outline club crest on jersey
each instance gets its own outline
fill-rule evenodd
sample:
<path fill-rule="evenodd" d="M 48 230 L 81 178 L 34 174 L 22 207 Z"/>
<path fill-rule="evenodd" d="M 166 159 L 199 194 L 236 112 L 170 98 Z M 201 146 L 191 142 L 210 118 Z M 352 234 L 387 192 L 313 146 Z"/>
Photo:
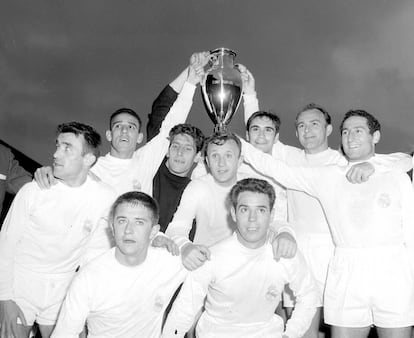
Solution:
<path fill-rule="evenodd" d="M 389 194 L 387 193 L 382 193 L 377 200 L 377 202 L 378 206 L 382 208 L 386 208 L 390 206 L 391 202 L 391 198 Z"/>

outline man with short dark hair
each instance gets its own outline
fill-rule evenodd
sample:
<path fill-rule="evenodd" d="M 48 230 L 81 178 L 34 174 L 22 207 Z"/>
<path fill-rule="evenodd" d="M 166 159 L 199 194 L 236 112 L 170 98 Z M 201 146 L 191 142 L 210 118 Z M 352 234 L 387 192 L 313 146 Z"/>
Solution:
<path fill-rule="evenodd" d="M 142 337 L 160 337 L 163 314 L 177 287 L 182 283 L 187 273 L 182 265 L 180 257 L 173 256 L 163 249 L 150 246 L 150 242 L 159 230 L 158 218 L 159 210 L 157 202 L 145 193 L 132 191 L 119 196 L 111 207 L 110 220 L 114 233 L 116 247 L 110 250 L 80 270 L 69 289 L 59 317 L 57 325 L 52 337 L 57 338 L 77 338 L 86 321 L 89 335 L 95 337 L 131 338 Z"/>
<path fill-rule="evenodd" d="M 274 260 L 271 245 L 267 243 L 267 234 L 272 220 L 275 197 L 274 189 L 267 181 L 250 178 L 237 182 L 230 191 L 231 209 L 231 216 L 235 224 L 235 234 L 210 248 L 211 254 L 210 260 L 197 270 L 190 272 L 172 308 L 163 331 L 162 337 L 183 337 L 192 324 L 197 313 L 204 305 L 205 309 L 197 323 L 197 337 L 246 337 L 301 337 L 310 324 L 315 310 L 316 294 L 313 279 L 302 256 L 298 254 L 292 259 L 282 259 L 278 262 Z M 298 303 L 294 314 L 287 324 L 285 330 L 283 320 L 273 312 L 279 302 L 285 283 L 289 283 L 298 296 Z"/>
<path fill-rule="evenodd" d="M 142 191 L 152 196 L 153 184 L 153 179 L 164 158 L 168 151 L 170 143 L 168 137 L 171 128 L 177 124 L 185 122 L 191 107 L 193 95 L 202 74 L 202 67 L 206 61 L 205 53 L 194 53 L 190 60 L 190 66 L 181 74 L 184 80 L 180 94 L 163 121 L 157 136 L 143 146 L 137 149 L 137 145 L 143 141 L 143 137 L 141 120 L 136 112 L 128 108 L 120 108 L 111 115 L 109 128 L 106 132 L 106 138 L 111 144 L 110 152 L 104 156 L 100 157 L 91 172 L 104 182 L 110 185 L 120 194 L 131 190 Z M 48 168 L 43 168 L 35 173 L 35 178 L 42 187 L 49 187 L 53 180 L 53 176 Z"/>
<path fill-rule="evenodd" d="M 184 266 L 191 270 L 199 266 L 209 258 L 209 247 L 232 235 L 235 228 L 234 222 L 230 216 L 228 194 L 237 180 L 250 176 L 244 176 L 238 173 L 238 169 L 242 161 L 240 140 L 233 134 L 214 134 L 205 140 L 205 159 L 211 173 L 197 179 L 192 180 L 184 191 L 182 198 L 172 221 L 167 228 L 166 234 L 177 243 L 181 250 Z M 291 234 L 281 229 L 273 243 L 276 257 L 285 256 L 290 257 L 294 255 L 296 250 L 296 244 Z M 188 238 L 194 218 L 196 222 L 196 229 L 193 242 Z"/>
<path fill-rule="evenodd" d="M 28 183 L 19 191 L 15 198 L 4 223 L 0 235 L 0 337 L 7 337 L 13 335 L 17 337 L 27 337 L 34 322 L 36 321 L 44 338 L 49 337 L 55 325 L 59 311 L 69 285 L 79 265 L 110 248 L 112 244 L 112 237 L 108 233 L 106 218 L 111 204 L 115 198 L 115 191 L 102 182 L 98 182 L 88 177 L 88 173 L 99 155 L 100 136 L 92 127 L 76 122 L 60 124 L 57 129 L 56 150 L 53 156 L 53 174 L 59 182 L 47 190 L 41 190 L 35 182 Z"/>
<path fill-rule="evenodd" d="M 183 191 L 191 180 L 189 176 L 194 165 L 198 161 L 204 142 L 204 136 L 200 129 L 189 124 L 180 124 L 173 127 L 169 134 L 170 145 L 166 157 L 160 166 L 153 180 L 153 196 L 158 202 L 160 206 L 160 231 L 165 232 L 168 225 L 170 223 L 180 201 Z"/>

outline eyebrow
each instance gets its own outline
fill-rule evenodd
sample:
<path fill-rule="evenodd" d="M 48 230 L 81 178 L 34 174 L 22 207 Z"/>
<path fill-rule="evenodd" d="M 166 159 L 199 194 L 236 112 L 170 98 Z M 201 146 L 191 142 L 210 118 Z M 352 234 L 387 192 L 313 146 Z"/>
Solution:
<path fill-rule="evenodd" d="M 269 206 L 265 205 L 250 205 L 251 206 L 250 207 L 260 208 L 264 208 L 269 209 Z M 248 205 L 244 204 L 242 204 L 238 205 L 238 209 L 240 207 L 249 207 L 250 206 Z"/>
<path fill-rule="evenodd" d="M 72 143 L 66 141 L 62 141 L 56 140 L 56 145 L 61 145 L 72 146 Z"/>
<path fill-rule="evenodd" d="M 257 124 L 254 124 L 250 125 L 249 129 L 253 128 L 254 127 L 261 127 L 261 126 Z M 273 125 L 269 126 L 263 126 L 264 128 L 268 128 L 275 129 L 275 126 Z"/>
<path fill-rule="evenodd" d="M 134 125 L 132 126 L 138 127 L 138 126 L 135 122 L 123 121 L 116 121 L 112 123 L 112 126 L 114 126 L 118 124 L 125 123 L 129 125 Z"/>

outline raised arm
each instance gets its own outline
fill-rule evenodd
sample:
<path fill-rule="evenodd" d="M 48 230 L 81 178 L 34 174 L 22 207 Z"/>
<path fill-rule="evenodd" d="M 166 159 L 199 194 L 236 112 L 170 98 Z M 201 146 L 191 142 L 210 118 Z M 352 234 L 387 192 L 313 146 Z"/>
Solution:
<path fill-rule="evenodd" d="M 255 88 L 255 80 L 251 72 L 242 64 L 238 64 L 237 66 L 241 73 L 243 84 L 243 92 L 244 114 L 245 125 L 252 114 L 259 110 L 259 103 L 257 98 L 257 94 Z"/>
<path fill-rule="evenodd" d="M 158 134 L 162 123 L 166 116 L 169 111 L 176 100 L 184 85 L 188 77 L 189 69 L 187 66 L 179 75 L 176 79 L 173 80 L 170 84 L 165 87 L 153 102 L 151 112 L 148 116 L 147 131 L 147 142 L 149 141 Z"/>

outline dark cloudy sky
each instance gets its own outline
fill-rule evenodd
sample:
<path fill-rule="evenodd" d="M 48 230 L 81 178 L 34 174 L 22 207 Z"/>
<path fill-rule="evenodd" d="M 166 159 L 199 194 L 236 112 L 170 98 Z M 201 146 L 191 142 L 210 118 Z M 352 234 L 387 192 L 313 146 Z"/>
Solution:
<path fill-rule="evenodd" d="M 333 115 L 335 131 L 330 140 L 332 147 L 337 147 L 339 139 L 337 127 L 344 112 L 352 108 L 363 108 L 375 114 L 383 124 L 383 138 L 378 148 L 380 152 L 412 150 L 414 143 L 414 1 L 356 0 L 273 0 L 265 1 L 219 0 L 132 0 L 128 1 L 116 0 L 55 0 L 41 1 L 1 0 L 0 5 L 0 138 L 42 163 L 49 164 L 54 147 L 54 129 L 61 122 L 75 120 L 94 125 L 103 135 L 110 113 L 122 106 L 131 107 L 141 114 L 145 121 L 153 100 L 164 85 L 170 81 L 185 67 L 192 52 L 225 46 L 238 52 L 237 61 L 246 65 L 255 75 L 261 109 L 271 109 L 282 118 L 282 140 L 296 145 L 292 120 L 298 109 L 309 102 L 316 102 L 325 106 Z M 213 130 L 201 102 L 200 92 L 197 92 L 189 121 L 202 127 L 206 134 Z M 242 108 L 232 122 L 232 130 L 242 133 Z"/>

